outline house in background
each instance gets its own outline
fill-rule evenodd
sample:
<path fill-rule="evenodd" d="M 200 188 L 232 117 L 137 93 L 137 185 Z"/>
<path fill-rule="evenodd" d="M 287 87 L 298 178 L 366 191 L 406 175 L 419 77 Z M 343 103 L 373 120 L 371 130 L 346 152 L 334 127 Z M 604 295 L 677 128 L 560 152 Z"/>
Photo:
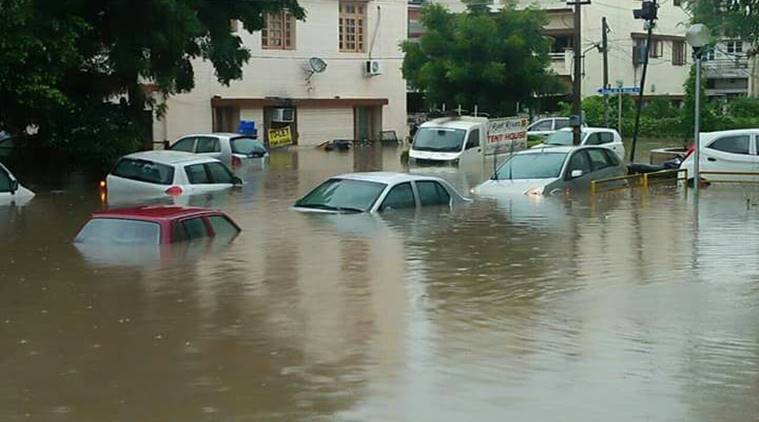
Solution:
<path fill-rule="evenodd" d="M 757 58 L 750 59 L 746 53 L 752 48 L 749 43 L 739 40 L 722 40 L 704 55 L 704 73 L 706 77 L 706 92 L 708 96 L 728 98 L 740 96 L 759 96 L 759 89 L 756 78 L 757 68 Z"/>
<path fill-rule="evenodd" d="M 252 34 L 233 22 L 233 27 L 251 53 L 251 59 L 243 68 L 243 78 L 226 86 L 217 83 L 212 63 L 200 60 L 194 62 L 195 87 L 191 92 L 172 96 L 166 102 L 166 114 L 153 120 L 154 140 L 173 140 L 184 134 L 214 131 L 236 131 L 241 120 L 254 120 L 260 137 L 268 141 L 269 129 L 290 128 L 294 143 L 301 145 L 315 145 L 334 139 L 380 139 L 381 131 L 394 131 L 399 138 L 406 136 L 406 86 L 401 74 L 402 54 L 399 45 L 407 36 L 406 21 L 407 17 L 406 0 L 333 1 L 301 0 L 300 4 L 307 12 L 306 21 L 297 21 L 286 12 L 266 15 L 266 28 Z"/>

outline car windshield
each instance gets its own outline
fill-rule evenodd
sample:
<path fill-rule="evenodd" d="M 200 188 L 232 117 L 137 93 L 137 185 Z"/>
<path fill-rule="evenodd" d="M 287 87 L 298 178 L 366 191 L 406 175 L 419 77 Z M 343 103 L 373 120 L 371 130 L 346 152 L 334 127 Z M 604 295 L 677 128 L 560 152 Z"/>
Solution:
<path fill-rule="evenodd" d="M 174 167 L 145 160 L 124 158 L 118 162 L 112 172 L 114 176 L 145 182 L 166 185 L 172 184 L 174 177 Z"/>
<path fill-rule="evenodd" d="M 417 150 L 445 152 L 458 152 L 462 150 L 466 130 L 460 129 L 443 128 L 423 127 L 418 130 L 415 136 L 413 144 L 413 148 Z"/>
<path fill-rule="evenodd" d="M 560 172 L 566 157 L 568 153 L 560 152 L 543 152 L 539 153 L 517 154 L 504 163 L 497 171 L 497 179 L 501 180 L 512 179 L 542 179 L 559 177 Z"/>
<path fill-rule="evenodd" d="M 557 131 L 546 138 L 545 144 L 552 145 L 564 145 L 569 146 L 573 145 L 573 131 Z"/>
<path fill-rule="evenodd" d="M 231 148 L 232 152 L 236 154 L 249 155 L 262 155 L 266 153 L 266 149 L 263 144 L 259 141 L 255 139 L 247 137 L 240 137 L 231 139 Z"/>
<path fill-rule="evenodd" d="M 301 199 L 296 202 L 295 206 L 300 207 L 341 211 L 362 212 L 368 211 L 376 201 L 387 185 L 382 183 L 348 179 L 329 179 Z"/>
<path fill-rule="evenodd" d="M 81 230 L 74 240 L 76 243 L 95 244 L 138 245 L 156 245 L 160 243 L 160 227 L 157 223 L 145 221 L 124 219 L 106 218 L 94 218 L 87 223 Z"/>

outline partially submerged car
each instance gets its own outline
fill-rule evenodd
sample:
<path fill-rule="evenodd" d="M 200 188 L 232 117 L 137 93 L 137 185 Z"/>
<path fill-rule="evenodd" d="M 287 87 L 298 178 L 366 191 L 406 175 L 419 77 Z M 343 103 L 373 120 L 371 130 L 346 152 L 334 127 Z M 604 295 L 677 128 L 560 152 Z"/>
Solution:
<path fill-rule="evenodd" d="M 588 190 L 592 181 L 626 175 L 626 169 L 620 159 L 610 150 L 602 147 L 566 146 L 555 146 L 557 147 L 524 150 L 513 155 L 499 167 L 491 179 L 474 188 L 473 192 L 478 194 L 503 193 L 538 195 L 554 195 L 562 193 Z"/>
<path fill-rule="evenodd" d="M 175 196 L 216 191 L 231 188 L 242 184 L 242 180 L 233 174 L 228 167 L 215 158 L 199 156 L 191 153 L 172 151 L 145 151 L 126 155 L 120 159 L 108 175 L 105 182 L 101 187 L 106 190 L 108 195 L 117 194 L 122 194 L 152 196 Z"/>
<path fill-rule="evenodd" d="M 700 140 L 699 170 L 708 172 L 699 174 L 701 179 L 708 181 L 738 181 L 755 182 L 759 181 L 759 129 L 743 129 L 701 133 Z M 686 157 L 679 167 L 687 170 L 688 179 L 693 179 L 694 165 L 694 147 L 688 150 Z M 728 174 L 707 173 L 709 172 L 723 172 Z"/>
<path fill-rule="evenodd" d="M 30 200 L 34 197 L 34 193 L 20 184 L 18 180 L 1 162 L 0 165 L 0 205 L 4 205 L 13 203 L 18 204 Z"/>
<path fill-rule="evenodd" d="M 365 173 L 352 173 L 335 176 L 327 180 L 295 203 L 294 209 L 305 212 L 348 213 L 379 212 L 402 209 L 410 209 L 429 206 L 451 206 L 455 204 L 470 201 L 458 193 L 449 183 L 442 179 L 434 177 L 391 172 L 369 172 Z"/>
<path fill-rule="evenodd" d="M 529 125 L 527 129 L 529 135 L 543 137 L 550 135 L 561 129 L 569 127 L 570 122 L 568 117 L 547 117 L 545 118 L 540 118 Z"/>
<path fill-rule="evenodd" d="M 210 134 L 195 134 L 183 136 L 173 143 L 168 149 L 174 151 L 179 151 L 199 154 L 205 156 L 216 158 L 235 167 L 242 165 L 246 162 L 268 156 L 268 152 L 264 144 L 256 138 L 251 136 L 233 133 L 212 133 Z"/>
<path fill-rule="evenodd" d="M 600 146 L 614 151 L 621 160 L 624 160 L 625 152 L 625 148 L 620 135 L 615 129 L 603 128 L 583 127 L 581 131 L 581 140 L 580 145 L 587 146 Z M 573 146 L 573 135 L 572 128 L 565 128 L 547 136 L 544 143 L 535 146 L 532 148 L 542 148 L 556 146 Z"/>
<path fill-rule="evenodd" d="M 80 244 L 131 246 L 144 245 L 159 245 L 220 236 L 234 238 L 240 231 L 239 226 L 222 211 L 199 208 L 191 208 L 168 206 L 140 207 L 116 209 L 96 212 L 92 214 L 89 220 L 80 230 L 73 242 Z"/>

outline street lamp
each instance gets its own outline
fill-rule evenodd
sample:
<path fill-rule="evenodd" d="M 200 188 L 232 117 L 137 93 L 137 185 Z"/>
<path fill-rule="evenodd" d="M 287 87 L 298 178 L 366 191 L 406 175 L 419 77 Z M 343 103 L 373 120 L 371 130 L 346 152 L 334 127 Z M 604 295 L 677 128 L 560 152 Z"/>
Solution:
<path fill-rule="evenodd" d="M 689 44 L 693 47 L 693 51 L 695 59 L 696 69 L 695 94 L 694 131 L 694 191 L 697 196 L 699 190 L 700 172 L 700 101 L 701 79 L 701 69 L 703 48 L 711 42 L 711 31 L 705 24 L 694 24 L 686 31 L 686 38 Z"/>

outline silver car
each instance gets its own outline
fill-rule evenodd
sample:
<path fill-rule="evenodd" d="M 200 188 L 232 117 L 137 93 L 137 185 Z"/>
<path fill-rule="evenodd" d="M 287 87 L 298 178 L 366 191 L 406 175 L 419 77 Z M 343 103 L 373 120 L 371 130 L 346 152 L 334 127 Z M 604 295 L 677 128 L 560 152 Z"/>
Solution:
<path fill-rule="evenodd" d="M 232 133 L 212 133 L 210 134 L 196 134 L 184 136 L 171 145 L 168 149 L 175 151 L 189 152 L 218 159 L 233 167 L 237 167 L 249 161 L 263 158 L 268 156 L 268 152 L 262 141 L 250 136 Z"/>
<path fill-rule="evenodd" d="M 557 146 L 555 147 L 524 150 L 513 155 L 499 167 L 491 179 L 474 188 L 473 193 L 481 194 L 500 193 L 513 193 L 533 195 L 553 195 L 566 192 L 589 191 L 591 181 L 625 175 L 626 168 L 614 152 L 604 147 L 570 146 Z"/>

